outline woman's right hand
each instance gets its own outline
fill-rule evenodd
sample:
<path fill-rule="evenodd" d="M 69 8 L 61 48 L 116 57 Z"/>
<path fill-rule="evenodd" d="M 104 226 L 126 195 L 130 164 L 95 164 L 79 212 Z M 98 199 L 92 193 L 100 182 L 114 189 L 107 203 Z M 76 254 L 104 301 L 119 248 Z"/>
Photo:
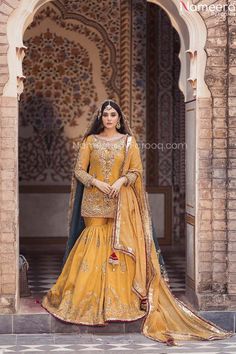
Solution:
<path fill-rule="evenodd" d="M 94 179 L 93 184 L 96 187 L 104 193 L 107 194 L 109 194 L 111 190 L 111 186 L 107 183 L 99 180 L 98 179 Z"/>

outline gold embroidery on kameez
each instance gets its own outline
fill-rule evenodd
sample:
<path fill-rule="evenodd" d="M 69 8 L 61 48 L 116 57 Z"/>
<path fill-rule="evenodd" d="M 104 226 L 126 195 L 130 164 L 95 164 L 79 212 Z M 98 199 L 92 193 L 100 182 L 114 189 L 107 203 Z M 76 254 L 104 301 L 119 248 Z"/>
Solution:
<path fill-rule="evenodd" d="M 90 135 L 83 142 L 78 155 L 75 170 L 75 175 L 85 186 L 81 208 L 81 215 L 86 217 L 109 217 L 113 218 L 115 215 L 117 201 L 117 197 L 111 198 L 96 187 L 92 183 L 93 178 L 97 178 L 107 183 L 111 184 L 121 177 L 121 172 L 122 166 L 125 156 L 125 135 L 121 138 L 114 141 L 109 141 L 99 138 L 94 135 Z M 133 171 L 129 171 L 123 176 L 126 176 L 127 180 L 123 185 L 128 186 L 134 184 L 137 178 L 137 174 Z M 87 168 L 90 163 L 89 172 L 87 172 Z"/>
<path fill-rule="evenodd" d="M 124 159 L 124 155 L 125 141 L 124 136 L 119 141 L 111 143 L 107 141 L 103 141 L 92 136 L 90 144 L 91 154 L 94 161 L 95 159 L 98 165 L 97 168 L 99 168 L 102 173 L 102 177 L 104 182 L 109 183 L 113 183 L 113 180 L 111 180 L 112 169 L 116 163 L 120 173 L 121 166 Z M 89 191 L 85 190 L 83 197 L 82 204 L 82 208 L 81 215 L 84 216 L 110 217 L 114 217 L 115 213 L 116 205 L 116 198 L 111 198 L 107 195 L 102 192 L 96 187 L 92 187 Z M 120 177 L 118 172 L 116 180 Z"/>
<path fill-rule="evenodd" d="M 79 154 L 78 154 L 74 172 L 77 179 L 78 179 L 88 188 L 90 188 L 92 185 L 92 180 L 95 177 L 86 172 L 87 164 L 85 160 L 86 166 L 84 166 L 83 155 L 84 154 L 88 154 L 90 153 L 90 149 L 89 145 L 90 144 L 85 141 L 84 141 L 81 146 L 80 149 Z"/>

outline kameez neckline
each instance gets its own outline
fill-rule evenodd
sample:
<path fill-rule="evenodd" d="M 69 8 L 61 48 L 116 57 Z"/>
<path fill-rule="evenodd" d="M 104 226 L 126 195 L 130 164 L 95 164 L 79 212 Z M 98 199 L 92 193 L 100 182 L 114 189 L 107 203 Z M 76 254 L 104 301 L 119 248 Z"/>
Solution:
<path fill-rule="evenodd" d="M 117 139 L 111 140 L 102 139 L 97 136 L 94 134 L 92 135 L 97 139 L 101 141 L 110 142 L 115 142 L 120 140 L 127 136 L 127 134 L 126 134 L 121 137 Z"/>

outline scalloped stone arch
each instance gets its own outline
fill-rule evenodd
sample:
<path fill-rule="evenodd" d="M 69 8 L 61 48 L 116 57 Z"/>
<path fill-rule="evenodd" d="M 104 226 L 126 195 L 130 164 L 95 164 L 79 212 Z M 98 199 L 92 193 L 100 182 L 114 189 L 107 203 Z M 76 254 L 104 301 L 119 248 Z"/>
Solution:
<path fill-rule="evenodd" d="M 169 16 L 172 24 L 180 36 L 181 46 L 179 57 L 181 62 L 181 69 L 179 81 L 179 86 L 184 95 L 186 103 L 194 99 L 193 98 L 206 100 L 207 105 L 211 99 L 211 95 L 204 78 L 207 58 L 205 50 L 205 46 L 207 34 L 205 23 L 199 13 L 195 12 L 184 12 L 180 14 L 179 7 L 179 0 L 147 0 L 148 2 L 153 3 L 163 8 Z M 20 0 L 17 8 L 15 8 L 16 1 L 12 0 L 12 8 L 16 9 L 10 13 L 7 24 L 7 36 L 9 43 L 7 55 L 7 62 L 9 74 L 8 82 L 4 85 L 3 95 L 15 109 L 14 118 L 17 127 L 17 107 L 15 107 L 16 97 L 19 97 L 23 89 L 23 84 L 24 76 L 22 70 L 22 63 L 25 53 L 25 47 L 23 41 L 24 32 L 29 25 L 33 20 L 35 14 L 39 8 L 51 0 Z M 19 225 L 17 223 L 17 214 L 16 216 L 14 235 L 17 239 Z M 16 303 L 19 296 L 19 289 L 17 284 L 15 293 Z M 195 114 L 198 116 L 200 103 L 197 101 Z M 14 165 L 17 172 L 17 156 L 14 154 Z M 194 133 L 198 139 L 199 130 L 198 126 Z M 14 144 L 17 148 L 17 140 L 18 136 L 14 136 Z M 18 212 L 18 204 L 16 202 L 16 215 Z M 14 202 L 18 200 L 15 192 Z M 7 2 L 11 7 L 11 0 Z M 196 163 L 196 168 L 198 172 L 198 166 Z M 15 264 L 18 265 L 17 258 Z M 195 290 L 197 293 L 197 286 Z"/>
<path fill-rule="evenodd" d="M 180 0 L 147 0 L 148 2 L 156 4 L 165 10 L 169 17 L 172 25 L 176 30 L 180 37 L 181 47 L 179 57 L 181 64 L 181 69 L 179 81 L 179 86 L 185 97 L 186 101 L 190 100 L 193 96 L 198 98 L 211 96 L 210 92 L 206 84 L 204 79 L 207 56 L 205 50 L 204 51 L 207 35 L 207 30 L 204 21 L 198 12 L 194 11 L 180 11 Z"/>
<path fill-rule="evenodd" d="M 24 32 L 31 23 L 36 13 L 42 6 L 51 1 L 52 0 L 31 0 L 33 1 L 22 0 L 19 5 L 19 6 L 10 16 L 7 25 L 7 35 L 9 39 L 9 47 L 7 55 L 9 74 L 9 78 L 3 90 L 3 96 L 10 97 L 16 97 L 20 98 L 20 95 L 23 91 L 23 85 L 24 75 L 22 69 L 22 64 L 27 46 L 26 48 L 23 42 Z M 106 34 L 103 27 L 90 21 L 90 26 L 98 32 L 105 41 Z M 110 61 L 110 65 L 112 72 L 111 80 L 114 82 L 113 87 L 115 93 L 118 94 L 118 89 L 115 81 L 116 75 L 114 66 L 114 62 Z M 115 57 L 115 48 L 112 42 L 106 38 L 106 43 L 109 47 L 110 53 L 113 58 Z M 99 53 L 94 43 L 89 43 L 93 47 L 93 51 L 98 61 L 100 61 Z M 97 81 L 101 81 L 96 72 L 95 66 L 94 65 L 93 74 Z M 78 40 L 84 41 L 83 35 L 78 32 Z M 101 101 L 105 93 L 106 92 L 99 92 L 98 95 L 102 96 L 97 100 Z M 98 84 L 102 87 L 102 83 Z"/>
<path fill-rule="evenodd" d="M 194 97 L 210 97 L 210 93 L 204 79 L 206 63 L 207 58 L 204 48 L 206 41 L 207 31 L 203 20 L 198 12 L 192 11 L 180 11 L 178 0 L 146 0 L 163 8 L 169 16 L 172 24 L 180 36 L 181 46 L 179 57 L 181 62 L 181 69 L 179 81 L 179 86 L 185 97 L 186 102 Z M 23 43 L 23 36 L 26 29 L 33 20 L 34 15 L 40 7 L 52 0 L 22 0 L 19 5 L 12 13 L 9 17 L 7 28 L 7 36 L 9 40 L 9 47 L 7 55 L 9 74 L 9 79 L 4 88 L 3 92 L 3 96 L 11 97 L 15 97 L 21 93 L 23 89 L 23 82 L 24 76 L 22 72 L 22 63 L 25 53 L 25 47 Z"/>

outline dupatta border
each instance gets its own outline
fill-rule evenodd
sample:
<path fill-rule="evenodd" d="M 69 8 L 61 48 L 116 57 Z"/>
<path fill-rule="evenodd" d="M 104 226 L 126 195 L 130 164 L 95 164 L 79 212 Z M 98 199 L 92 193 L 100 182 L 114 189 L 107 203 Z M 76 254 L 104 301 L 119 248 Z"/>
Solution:
<path fill-rule="evenodd" d="M 138 176 L 141 182 L 141 196 L 139 197 L 137 189 L 135 187 L 135 183 L 132 187 L 136 196 L 140 213 L 142 220 L 143 230 L 145 241 L 145 247 L 146 275 L 146 295 L 143 295 L 140 293 L 138 285 L 134 283 L 132 287 L 133 290 L 138 296 L 141 300 L 146 299 L 148 300 L 148 296 L 149 288 L 151 282 L 155 275 L 155 270 L 152 264 L 151 259 L 151 250 L 152 234 L 151 221 L 149 215 L 149 208 L 147 208 L 147 203 L 141 174 L 137 170 Z M 121 214 L 120 210 L 121 208 L 120 193 L 119 193 L 117 202 L 117 206 L 114 221 L 112 236 L 112 246 L 114 250 L 118 250 L 131 256 L 135 261 L 136 259 L 133 249 L 120 244 L 120 232 Z M 122 168 L 122 174 L 124 173 L 124 169 L 126 161 L 129 157 L 132 136 L 127 136 L 126 142 L 125 157 Z M 147 312 L 149 311 L 150 307 L 149 301 L 147 301 L 148 308 Z"/>

